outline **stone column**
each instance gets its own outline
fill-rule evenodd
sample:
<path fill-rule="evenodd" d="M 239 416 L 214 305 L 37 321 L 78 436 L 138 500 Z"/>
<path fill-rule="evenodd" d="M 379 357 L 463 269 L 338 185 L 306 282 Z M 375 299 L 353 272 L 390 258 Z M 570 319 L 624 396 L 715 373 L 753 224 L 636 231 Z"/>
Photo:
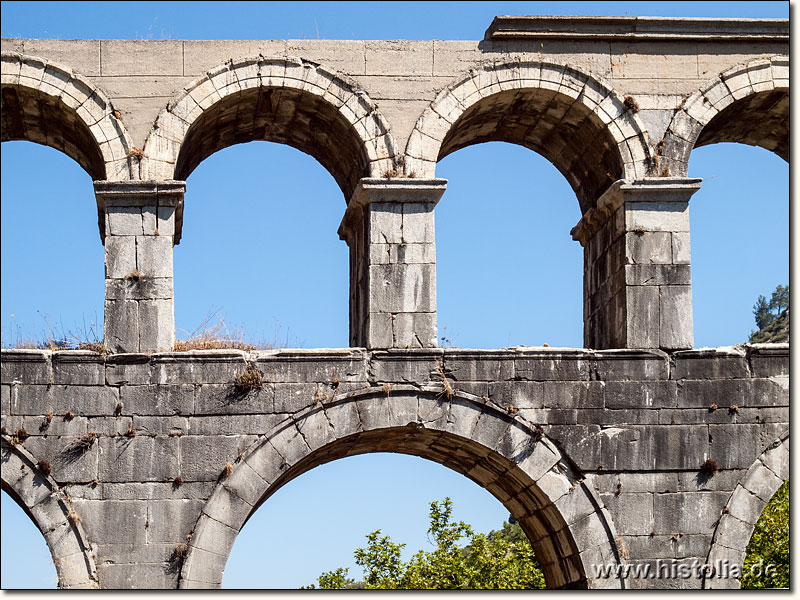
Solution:
<path fill-rule="evenodd" d="M 185 183 L 181 181 L 156 182 L 146 181 L 128 181 L 122 182 L 96 181 L 94 185 L 98 206 L 100 232 L 105 248 L 105 305 L 104 342 L 107 350 L 113 353 L 171 351 L 175 337 L 173 294 L 173 245 L 180 241 Z"/>
<path fill-rule="evenodd" d="M 572 237 L 584 246 L 584 344 L 588 349 L 629 348 L 675 350 L 692 348 L 693 342 L 688 201 L 700 186 L 701 179 L 665 177 L 644 179 L 631 182 L 617 181 L 601 196 L 594 208 L 590 209 L 572 231 Z"/>
<path fill-rule="evenodd" d="M 350 345 L 359 347 L 382 348 L 433 347 L 437 345 L 435 240 L 434 233 L 434 208 L 446 189 L 446 179 L 386 179 L 364 178 L 359 183 L 351 199 L 339 229 L 339 236 L 350 246 Z"/>

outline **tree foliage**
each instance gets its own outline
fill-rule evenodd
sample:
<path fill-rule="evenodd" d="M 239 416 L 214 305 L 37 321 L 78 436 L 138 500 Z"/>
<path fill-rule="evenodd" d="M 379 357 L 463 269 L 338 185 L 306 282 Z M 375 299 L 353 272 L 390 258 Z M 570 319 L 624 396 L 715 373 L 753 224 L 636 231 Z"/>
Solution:
<path fill-rule="evenodd" d="M 452 501 L 447 497 L 443 501 L 430 503 L 430 525 L 427 536 L 435 548 L 431 551 L 420 550 L 405 563 L 400 556 L 405 544 L 397 544 L 378 530 L 367 535 L 367 546 L 355 550 L 355 562 L 363 569 L 364 581 L 356 583 L 348 577 L 348 569 L 339 568 L 321 575 L 316 585 L 311 585 L 308 589 L 351 589 L 355 588 L 378 589 L 528 589 L 545 587 L 544 577 L 537 563 L 531 546 L 518 524 L 504 523 L 502 531 L 494 531 L 487 535 L 474 532 L 471 526 L 461 521 L 455 522 L 452 517 Z"/>
<path fill-rule="evenodd" d="M 757 523 L 747 548 L 741 580 L 741 587 L 745 589 L 789 588 L 789 481 L 787 480 L 778 490 L 765 508 Z"/>
<path fill-rule="evenodd" d="M 789 286 L 778 285 L 768 301 L 764 296 L 760 296 L 753 308 L 753 312 L 758 330 L 752 332 L 748 341 L 760 343 L 789 341 Z"/>

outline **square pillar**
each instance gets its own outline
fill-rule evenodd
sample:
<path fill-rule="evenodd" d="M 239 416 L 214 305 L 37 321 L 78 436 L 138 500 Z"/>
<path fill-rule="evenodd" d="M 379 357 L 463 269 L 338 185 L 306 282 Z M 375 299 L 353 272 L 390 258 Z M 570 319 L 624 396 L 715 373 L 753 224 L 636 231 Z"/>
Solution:
<path fill-rule="evenodd" d="M 185 183 L 181 181 L 156 182 L 146 181 L 96 181 L 94 185 L 98 208 L 100 235 L 105 247 L 105 299 L 104 342 L 107 351 L 116 353 L 169 351 L 173 349 L 175 338 L 173 292 L 173 245 L 180 241 Z"/>
<path fill-rule="evenodd" d="M 572 237 L 584 246 L 584 345 L 593 349 L 624 348 L 675 350 L 693 348 L 689 221 L 688 199 L 700 188 L 700 179 L 664 177 L 643 179 L 631 182 L 620 180 L 613 184 L 584 216 L 572 231 Z"/>
<path fill-rule="evenodd" d="M 355 189 L 339 229 L 340 238 L 346 241 L 350 249 L 350 346 L 373 348 L 435 347 L 437 343 L 436 298 L 436 266 L 434 220 L 434 208 L 446 189 L 446 179 L 389 179 L 363 178 Z"/>

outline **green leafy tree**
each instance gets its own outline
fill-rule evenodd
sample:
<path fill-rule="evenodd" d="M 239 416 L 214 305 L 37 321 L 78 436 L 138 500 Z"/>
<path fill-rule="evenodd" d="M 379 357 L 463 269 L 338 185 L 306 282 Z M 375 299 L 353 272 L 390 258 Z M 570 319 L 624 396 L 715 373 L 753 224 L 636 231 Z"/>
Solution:
<path fill-rule="evenodd" d="M 757 523 L 747 548 L 741 580 L 741 587 L 745 589 L 784 588 L 789 587 L 789 481 L 787 480 L 778 490 L 765 508 Z"/>
<path fill-rule="evenodd" d="M 749 341 L 761 343 L 772 342 L 781 342 L 789 340 L 789 286 L 778 285 L 768 301 L 764 296 L 760 296 L 753 308 L 753 312 L 758 330 L 751 333 Z"/>
<path fill-rule="evenodd" d="M 544 577 L 539 567 L 530 544 L 518 524 L 504 523 L 502 531 L 494 531 L 487 535 L 475 533 L 469 525 L 461 521 L 455 522 L 452 517 L 452 501 L 448 498 L 430 503 L 430 526 L 428 530 L 429 539 L 434 546 L 432 551 L 419 551 L 407 562 L 402 562 L 401 553 L 404 545 L 392 542 L 389 536 L 381 536 L 380 530 L 367 534 L 367 547 L 355 550 L 356 563 L 364 570 L 364 582 L 355 583 L 347 577 L 349 570 L 340 568 L 323 574 L 318 579 L 319 589 L 338 589 L 360 587 L 368 589 L 528 589 L 545 587 Z"/>

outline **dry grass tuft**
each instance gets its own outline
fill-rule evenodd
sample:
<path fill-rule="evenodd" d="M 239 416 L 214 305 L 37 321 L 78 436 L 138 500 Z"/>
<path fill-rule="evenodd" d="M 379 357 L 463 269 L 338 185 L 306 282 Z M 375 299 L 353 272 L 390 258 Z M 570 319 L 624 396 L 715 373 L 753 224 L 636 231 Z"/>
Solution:
<path fill-rule="evenodd" d="M 133 281 L 137 282 L 141 280 L 143 276 L 138 269 L 134 269 L 134 270 L 123 277 L 123 280 L 128 281 Z"/>
<path fill-rule="evenodd" d="M 437 367 L 442 380 L 443 388 L 442 396 L 443 394 L 449 401 L 455 392 L 455 390 L 447 378 L 445 374 L 443 366 L 441 362 L 437 360 Z"/>
<path fill-rule="evenodd" d="M 183 480 L 181 476 L 177 476 L 173 481 L 173 485 L 176 487 L 178 487 L 182 485 L 184 481 Z"/>
<path fill-rule="evenodd" d="M 38 461 L 37 465 L 38 469 L 42 472 L 42 474 L 46 476 L 50 475 L 51 471 L 51 466 L 49 462 L 43 459 Z"/>
<path fill-rule="evenodd" d="M 143 159 L 145 155 L 142 149 L 141 149 L 133 145 L 127 155 L 128 158 L 136 158 L 139 160 Z"/>
<path fill-rule="evenodd" d="M 234 383 L 235 391 L 239 394 L 244 394 L 254 390 L 262 390 L 264 383 L 262 373 L 252 364 L 248 364 L 247 368 L 235 378 Z"/>
<path fill-rule="evenodd" d="M 24 428 L 19 428 L 12 437 L 12 443 L 24 444 L 25 440 L 30 436 Z"/>
<path fill-rule="evenodd" d="M 740 408 L 736 405 L 731 405 L 728 409 L 729 413 L 733 414 L 738 413 L 739 409 Z"/>
<path fill-rule="evenodd" d="M 513 405 L 514 404 L 509 404 L 506 409 L 506 411 L 510 414 L 517 414 L 520 410 Z"/>
<path fill-rule="evenodd" d="M 229 349 L 248 351 L 264 349 L 273 349 L 276 345 L 268 343 L 262 343 L 254 344 L 244 341 L 244 333 L 242 329 L 229 330 L 225 323 L 225 319 L 221 316 L 219 310 L 212 310 L 207 313 L 199 327 L 189 334 L 186 340 L 176 340 L 173 349 L 177 352 L 196 350 Z"/>
<path fill-rule="evenodd" d="M 70 511 L 67 515 L 67 518 L 73 526 L 75 526 L 82 521 L 81 517 L 74 511 Z"/>
<path fill-rule="evenodd" d="M 700 466 L 700 473 L 705 476 L 710 477 L 717 473 L 719 469 L 718 465 L 715 460 L 711 459 L 706 459 L 704 463 Z"/>
<path fill-rule="evenodd" d="M 634 113 L 638 112 L 641 109 L 635 99 L 631 96 L 625 96 L 623 103 L 626 108 Z"/>
<path fill-rule="evenodd" d="M 76 416 L 71 411 L 67 411 L 64 415 L 64 420 L 67 421 L 71 421 Z"/>
<path fill-rule="evenodd" d="M 709 407 L 709 412 L 713 412 L 717 410 L 718 409 L 718 405 L 714 403 L 712 403 Z"/>
<path fill-rule="evenodd" d="M 228 462 L 229 463 L 226 463 L 222 473 L 225 478 L 230 477 L 233 472 L 233 468 L 232 464 Z"/>
<path fill-rule="evenodd" d="M 116 407 L 114 412 L 115 416 L 120 416 L 123 410 L 123 404 L 121 403 L 117 403 Z"/>
<path fill-rule="evenodd" d="M 127 437 L 135 437 L 137 434 L 137 430 L 132 427 L 128 429 L 124 435 Z"/>

